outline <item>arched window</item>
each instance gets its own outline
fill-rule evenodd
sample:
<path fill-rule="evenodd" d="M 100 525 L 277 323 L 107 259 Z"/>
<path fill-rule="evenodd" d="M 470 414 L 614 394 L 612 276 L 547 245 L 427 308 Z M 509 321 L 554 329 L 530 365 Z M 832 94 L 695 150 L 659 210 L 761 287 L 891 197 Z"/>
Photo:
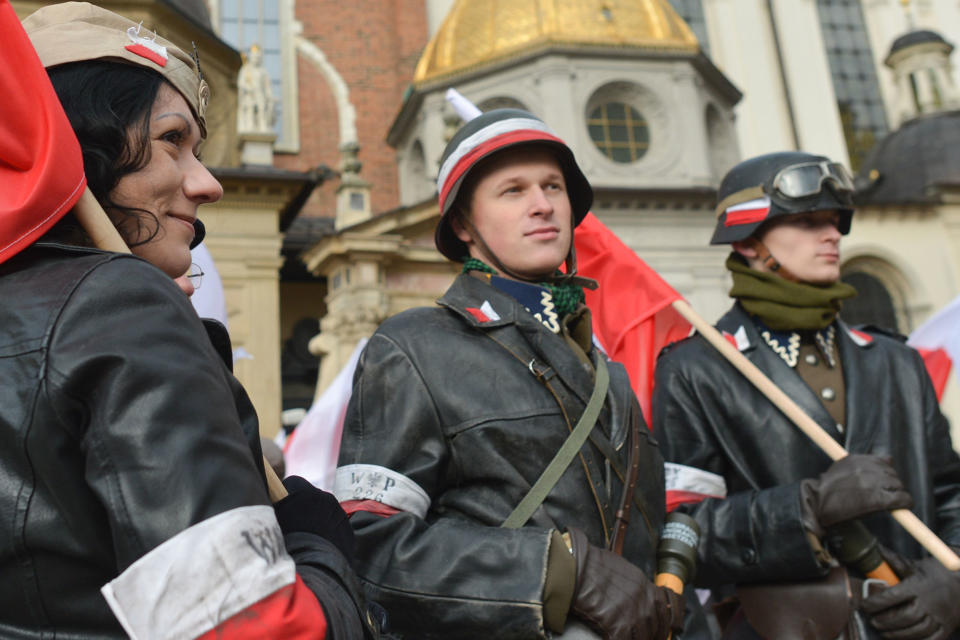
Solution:
<path fill-rule="evenodd" d="M 860 255 L 852 258 L 845 263 L 841 270 L 841 280 L 855 287 L 858 293 L 856 297 L 844 301 L 840 316 L 846 321 L 852 324 L 871 324 L 907 334 L 913 329 L 912 309 L 916 303 L 917 289 L 899 268 L 886 259 L 875 255 Z"/>
<path fill-rule="evenodd" d="M 896 331 L 900 330 L 893 298 L 884 283 L 878 278 L 864 272 L 855 271 L 844 275 L 841 280 L 857 289 L 858 296 L 844 301 L 840 315 L 844 321 L 850 324 L 869 324 Z"/>
<path fill-rule="evenodd" d="M 275 130 L 277 134 L 276 149 L 280 151 L 297 151 L 299 147 L 298 114 L 296 95 L 296 69 L 293 34 L 291 27 L 293 20 L 293 0 L 211 0 L 211 12 L 214 24 L 219 26 L 221 38 L 239 51 L 245 53 L 254 45 L 259 45 L 263 55 L 263 66 L 269 75 L 278 108 Z"/>

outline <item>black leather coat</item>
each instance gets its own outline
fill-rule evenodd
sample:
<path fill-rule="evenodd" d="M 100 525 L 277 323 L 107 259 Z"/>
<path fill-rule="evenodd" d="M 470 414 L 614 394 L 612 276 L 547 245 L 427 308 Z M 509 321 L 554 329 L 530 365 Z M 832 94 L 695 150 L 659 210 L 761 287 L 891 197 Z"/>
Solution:
<path fill-rule="evenodd" d="M 832 461 L 824 454 L 701 337 L 694 336 L 668 350 L 658 362 L 653 403 L 654 429 L 666 460 L 721 475 L 726 483 L 726 499 L 708 498 L 695 507 L 681 507 L 694 513 L 702 529 L 697 583 L 709 587 L 742 582 L 801 579 L 821 575 L 826 571 L 817 561 L 800 520 L 799 481 L 822 473 Z M 892 456 L 898 473 L 914 500 L 913 512 L 952 546 L 960 545 L 960 460 L 951 445 L 948 427 L 919 354 L 895 338 L 866 328 L 860 336 L 838 321 L 837 341 L 845 378 L 847 422 L 841 442 L 850 453 L 869 453 Z M 718 328 L 739 338 L 741 352 L 829 433 L 838 433 L 834 422 L 810 387 L 763 342 L 748 315 L 736 304 L 718 323 Z M 922 558 L 923 550 L 888 514 L 878 514 L 863 520 L 881 542 L 908 558 Z"/>
<path fill-rule="evenodd" d="M 0 638 L 99 638 L 126 637 L 99 590 L 147 552 L 190 526 L 237 507 L 269 504 L 262 472 L 257 419 L 246 393 L 220 360 L 188 300 L 169 278 L 139 258 L 87 249 L 33 245 L 0 266 L 0 560 Z M 327 567 L 347 565 L 342 556 L 318 536 L 296 532 L 286 541 L 308 586 L 329 596 L 322 601 L 332 630 L 354 629 L 338 637 L 359 637 L 362 632 L 355 606 Z"/>
<path fill-rule="evenodd" d="M 341 501 L 372 500 L 399 506 L 386 517 L 367 507 L 351 516 L 357 539 L 358 572 L 375 600 L 388 609 L 392 629 L 409 638 L 544 638 L 542 604 L 550 531 L 573 525 L 585 531 L 593 544 L 603 546 L 613 524 L 622 487 L 589 440 L 537 512 L 523 529 L 499 528 L 562 445 L 583 410 L 593 388 L 593 372 L 558 335 L 548 330 L 514 299 L 476 278 L 462 274 L 438 302 L 444 308 L 417 308 L 387 319 L 369 341 L 360 362 L 345 424 L 335 493 Z M 623 554 L 652 577 L 655 545 L 664 512 L 662 457 L 641 422 L 640 473 L 637 492 L 646 514 L 634 506 Z M 623 367 L 610 362 L 611 385 L 596 429 L 610 440 L 624 464 L 629 420 L 641 417 Z M 555 398 L 535 373 L 549 378 L 561 397 Z"/>

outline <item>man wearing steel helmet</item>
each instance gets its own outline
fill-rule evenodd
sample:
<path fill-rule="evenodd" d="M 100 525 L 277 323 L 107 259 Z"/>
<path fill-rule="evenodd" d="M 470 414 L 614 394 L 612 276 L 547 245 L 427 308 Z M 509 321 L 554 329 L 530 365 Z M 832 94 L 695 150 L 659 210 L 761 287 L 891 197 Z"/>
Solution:
<path fill-rule="evenodd" d="M 873 328 L 852 329 L 837 317 L 841 300 L 855 295 L 854 289 L 840 282 L 840 238 L 851 229 L 853 182 L 843 167 L 823 157 L 799 152 L 767 154 L 738 164 L 719 185 L 718 221 L 712 244 L 733 244 L 726 266 L 732 273 L 734 306 L 716 325 L 734 345 L 842 445 L 851 455 L 834 463 L 698 335 L 664 352 L 657 365 L 653 410 L 655 430 L 668 464 L 667 505 L 693 514 L 702 528 L 698 580 L 720 598 L 736 588 L 742 607 L 727 630 L 727 637 L 826 638 L 947 638 L 960 622 L 960 578 L 932 559 L 883 510 L 909 507 L 951 545 L 960 546 L 960 465 L 922 360 L 897 337 Z M 861 581 L 869 567 L 853 561 L 875 541 L 902 583 L 860 601 Z"/>
<path fill-rule="evenodd" d="M 652 584 L 654 550 L 663 516 L 662 460 L 644 425 L 623 368 L 605 359 L 592 345 L 590 320 L 574 265 L 573 230 L 589 210 L 593 193 L 567 146 L 533 115 L 516 109 L 489 111 L 466 124 L 447 145 L 437 182 L 442 216 L 435 235 L 438 248 L 450 260 L 464 263 L 463 272 L 438 302 L 439 307 L 413 309 L 386 320 L 371 339 L 361 359 L 345 424 L 335 492 L 351 517 L 357 541 L 358 572 L 377 601 L 389 610 L 392 629 L 407 638 L 543 638 L 586 624 L 580 637 L 663 638 L 682 624 L 683 605 L 677 596 Z M 571 446 L 571 463 L 560 466 L 541 505 L 526 516 L 511 516 L 582 419 L 587 423 L 591 440 Z"/>

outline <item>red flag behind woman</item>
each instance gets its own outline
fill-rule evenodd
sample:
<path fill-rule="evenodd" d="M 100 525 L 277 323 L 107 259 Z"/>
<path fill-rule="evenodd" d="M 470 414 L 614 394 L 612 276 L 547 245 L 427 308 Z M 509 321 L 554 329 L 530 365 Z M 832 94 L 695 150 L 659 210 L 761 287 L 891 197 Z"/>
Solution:
<path fill-rule="evenodd" d="M 35 241 L 71 209 L 83 192 L 86 184 L 80 147 L 40 61 L 8 0 L 0 0 L 0 94 L 3 98 L 0 102 L 0 264 Z"/>

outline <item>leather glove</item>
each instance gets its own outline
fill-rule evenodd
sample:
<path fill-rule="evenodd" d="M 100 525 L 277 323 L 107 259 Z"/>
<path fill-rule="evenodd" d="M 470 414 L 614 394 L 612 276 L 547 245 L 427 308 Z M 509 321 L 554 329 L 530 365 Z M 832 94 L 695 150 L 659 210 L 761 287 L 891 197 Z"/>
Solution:
<path fill-rule="evenodd" d="M 672 632 L 682 632 L 685 604 L 683 597 L 663 587 L 659 587 L 649 580 L 643 571 L 622 557 L 610 551 L 591 545 L 582 531 L 570 527 L 568 531 L 577 567 L 577 572 L 571 611 L 609 640 L 666 640 Z"/>
<path fill-rule="evenodd" d="M 835 462 L 817 478 L 803 480 L 800 484 L 800 493 L 805 525 L 822 538 L 823 529 L 837 523 L 877 512 L 912 506 L 913 502 L 897 475 L 890 458 L 864 454 L 851 454 Z"/>
<path fill-rule="evenodd" d="M 912 574 L 897 585 L 881 590 L 863 601 L 859 608 L 870 616 L 870 622 L 886 640 L 944 640 L 960 627 L 960 572 L 950 571 L 934 558 L 927 558 L 914 563 Z"/>
<path fill-rule="evenodd" d="M 318 488 L 300 476 L 289 476 L 282 481 L 289 494 L 274 505 L 275 513 L 283 533 L 304 532 L 318 535 L 335 545 L 353 567 L 354 561 L 354 534 L 347 515 L 333 495 Z"/>

